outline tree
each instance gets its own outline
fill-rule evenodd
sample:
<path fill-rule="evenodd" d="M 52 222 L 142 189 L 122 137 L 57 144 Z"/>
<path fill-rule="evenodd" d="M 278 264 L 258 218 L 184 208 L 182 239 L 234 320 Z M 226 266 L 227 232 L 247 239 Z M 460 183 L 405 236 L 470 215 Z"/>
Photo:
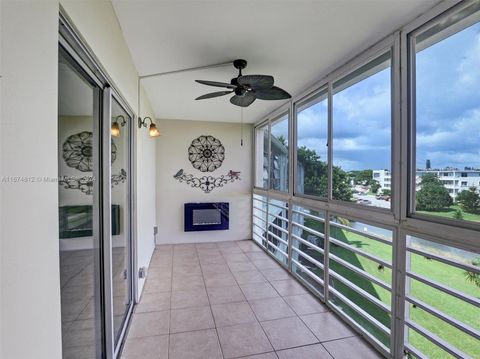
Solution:
<path fill-rule="evenodd" d="M 460 192 L 457 196 L 456 200 L 460 205 L 465 212 L 474 213 L 480 213 L 480 195 L 478 192 L 476 187 L 472 186 L 467 190 Z"/>
<path fill-rule="evenodd" d="M 454 213 L 453 217 L 456 219 L 461 220 L 463 219 L 463 214 L 461 210 L 459 209 L 457 209 Z"/>
<path fill-rule="evenodd" d="M 464 272 L 465 276 L 465 280 L 470 283 L 474 284 L 478 287 L 480 288 L 480 274 L 476 273 L 472 271 L 466 271 Z M 480 257 L 477 257 L 472 261 L 472 265 L 477 267 L 480 266 Z"/>
<path fill-rule="evenodd" d="M 434 211 L 443 210 L 441 209 L 447 208 L 453 205 L 453 201 L 447 190 L 443 185 L 436 175 L 431 173 L 428 173 L 423 176 L 420 184 L 421 188 L 416 194 L 417 210 Z"/>
<path fill-rule="evenodd" d="M 359 170 L 355 171 L 350 171 L 349 173 L 352 178 L 354 182 L 354 184 L 365 185 L 371 185 L 375 182 L 377 182 L 373 180 L 373 170 Z"/>
<path fill-rule="evenodd" d="M 309 149 L 305 146 L 298 147 L 297 154 L 298 162 L 303 166 L 304 172 L 304 192 L 315 195 L 326 197 L 328 189 L 328 179 L 327 175 L 328 171 L 328 167 L 326 161 L 321 161 L 320 157 L 315 150 Z M 352 191 L 350 187 L 348 174 L 339 167 L 333 166 L 333 195 L 335 199 L 347 201 L 351 201 Z"/>
<path fill-rule="evenodd" d="M 376 194 L 381 187 L 379 183 L 377 182 L 379 181 L 373 180 L 370 186 L 370 189 L 372 193 Z"/>
<path fill-rule="evenodd" d="M 389 189 L 382 189 L 382 191 L 383 195 L 387 196 L 391 196 L 391 190 Z"/>

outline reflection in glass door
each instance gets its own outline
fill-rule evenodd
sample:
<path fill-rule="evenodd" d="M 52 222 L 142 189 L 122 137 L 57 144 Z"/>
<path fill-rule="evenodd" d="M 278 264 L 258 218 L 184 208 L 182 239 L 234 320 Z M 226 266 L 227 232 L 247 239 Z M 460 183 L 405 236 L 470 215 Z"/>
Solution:
<path fill-rule="evenodd" d="M 58 126 L 59 217 L 60 263 L 63 359 L 115 359 L 119 351 L 127 322 L 133 308 L 132 273 L 132 229 L 131 192 L 132 140 L 131 123 L 133 118 L 114 91 L 103 81 L 95 76 L 83 62 L 73 58 L 61 45 L 59 49 Z"/>
<path fill-rule="evenodd" d="M 112 222 L 112 289 L 113 297 L 112 301 L 113 317 L 114 345 L 118 348 L 118 343 L 132 304 L 131 285 L 131 237 L 130 184 L 130 158 L 131 118 L 114 97 L 111 103 L 111 184 Z"/>
<path fill-rule="evenodd" d="M 102 302 L 100 246 L 101 238 L 99 229 L 101 220 L 100 211 L 100 196 L 99 167 L 101 156 L 99 148 L 101 89 L 83 71 L 61 47 L 59 51 L 58 104 L 58 118 L 59 230 L 62 331 L 63 345 L 63 359 L 76 358 L 86 359 L 103 358 Z"/>

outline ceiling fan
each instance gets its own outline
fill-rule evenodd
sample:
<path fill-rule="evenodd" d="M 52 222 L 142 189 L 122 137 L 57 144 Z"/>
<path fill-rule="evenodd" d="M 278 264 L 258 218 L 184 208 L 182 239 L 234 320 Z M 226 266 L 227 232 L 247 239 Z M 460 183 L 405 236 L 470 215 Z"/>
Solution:
<path fill-rule="evenodd" d="M 230 90 L 210 93 L 201 96 L 195 99 L 198 100 L 207 99 L 227 95 L 233 93 L 235 94 L 229 99 L 232 104 L 242 107 L 247 107 L 257 99 L 266 100 L 279 100 L 291 98 L 291 95 L 281 88 L 274 86 L 274 77 L 267 75 L 242 75 L 242 71 L 247 65 L 247 61 L 242 59 L 238 59 L 233 62 L 234 67 L 239 70 L 239 75 L 236 77 L 231 79 L 230 83 L 202 80 L 194 80 L 197 82 L 206 85 L 217 87 L 224 87 Z"/>

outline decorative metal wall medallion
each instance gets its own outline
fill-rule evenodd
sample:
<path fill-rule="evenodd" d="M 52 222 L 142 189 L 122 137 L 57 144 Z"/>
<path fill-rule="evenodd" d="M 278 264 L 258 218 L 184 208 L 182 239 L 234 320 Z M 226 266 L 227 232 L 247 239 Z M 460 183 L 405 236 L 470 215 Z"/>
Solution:
<path fill-rule="evenodd" d="M 93 171 L 93 150 L 92 145 L 93 137 L 93 133 L 88 131 L 84 131 L 79 133 L 69 136 L 63 144 L 63 158 L 68 166 L 83 172 L 89 172 Z M 112 139 L 111 148 L 111 162 L 113 163 L 116 159 L 117 148 Z"/>
<path fill-rule="evenodd" d="M 94 180 L 95 180 L 93 176 L 74 177 L 72 176 L 64 176 L 59 178 L 58 183 L 66 189 L 77 189 L 87 195 L 92 195 L 93 193 Z M 111 185 L 112 189 L 115 186 L 125 182 L 127 178 L 127 172 L 122 168 L 119 174 L 115 174 L 111 176 Z"/>
<path fill-rule="evenodd" d="M 221 142 L 213 136 L 207 135 L 208 136 L 203 135 L 193 140 L 188 150 L 189 159 L 195 169 L 199 170 L 202 172 L 212 172 L 221 166 L 225 156 L 225 149 Z"/>
<path fill-rule="evenodd" d="M 227 174 L 216 177 L 210 176 L 194 177 L 194 175 L 184 173 L 183 169 L 180 169 L 173 177 L 180 182 L 184 182 L 189 185 L 193 188 L 199 188 L 206 193 L 210 193 L 213 189 L 222 187 L 226 184 L 240 180 L 240 172 L 230 170 Z"/>

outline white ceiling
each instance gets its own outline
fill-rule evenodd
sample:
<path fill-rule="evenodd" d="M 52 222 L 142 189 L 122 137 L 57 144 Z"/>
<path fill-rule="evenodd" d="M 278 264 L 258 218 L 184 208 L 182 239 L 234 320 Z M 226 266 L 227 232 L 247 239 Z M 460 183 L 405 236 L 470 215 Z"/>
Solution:
<path fill-rule="evenodd" d="M 276 85 L 283 88 L 294 96 L 323 76 L 325 72 L 345 62 L 352 56 L 393 32 L 438 2 L 438 0 L 334 0 L 327 1 L 277 0 L 166 0 L 148 1 L 112 0 L 115 10 L 138 71 L 142 75 L 219 63 L 240 58 L 246 59 L 249 63 L 243 74 L 266 74 L 274 76 Z M 233 66 L 170 75 L 142 80 L 157 118 L 235 122 L 240 122 L 240 108 L 229 103 L 229 96 L 199 101 L 193 100 L 198 96 L 223 89 L 196 84 L 195 79 L 229 82 L 237 73 Z M 284 103 L 280 101 L 257 101 L 244 110 L 244 120 L 251 123 L 257 121 Z"/>

